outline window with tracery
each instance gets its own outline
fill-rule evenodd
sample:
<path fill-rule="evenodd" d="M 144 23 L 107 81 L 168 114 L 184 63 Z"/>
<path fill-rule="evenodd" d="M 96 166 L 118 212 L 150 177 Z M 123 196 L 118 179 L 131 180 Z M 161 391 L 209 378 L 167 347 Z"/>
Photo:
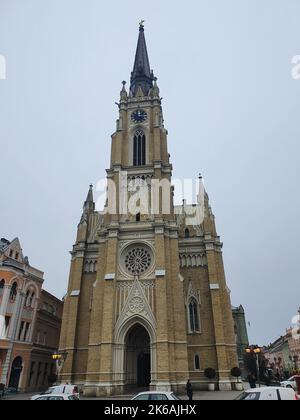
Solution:
<path fill-rule="evenodd" d="M 143 131 L 139 130 L 135 133 L 134 137 L 133 148 L 133 165 L 136 166 L 142 166 L 146 164 L 146 137 Z"/>

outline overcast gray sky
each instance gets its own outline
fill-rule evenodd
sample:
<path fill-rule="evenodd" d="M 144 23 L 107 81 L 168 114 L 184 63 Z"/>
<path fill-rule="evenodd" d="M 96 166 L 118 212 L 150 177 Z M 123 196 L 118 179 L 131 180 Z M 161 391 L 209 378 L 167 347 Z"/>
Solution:
<path fill-rule="evenodd" d="M 299 123 L 300 83 L 291 77 L 292 57 L 300 54 L 300 0 L 201 0 L 177 1 L 171 0 L 144 2 L 131 0 L 106 2 L 97 0 L 0 0 L 0 54 L 7 58 L 7 80 L 0 80 L 0 136 L 2 181 L 0 215 L 0 235 L 9 239 L 19 236 L 25 254 L 29 256 L 31 264 L 45 271 L 45 288 L 62 298 L 67 286 L 70 257 L 68 253 L 75 239 L 76 230 L 89 184 L 105 177 L 105 169 L 109 166 L 110 136 L 114 132 L 121 80 L 128 80 L 132 69 L 140 19 L 146 19 L 146 35 L 151 65 L 159 78 L 175 178 L 194 178 L 202 171 L 224 247 L 224 258 L 228 284 L 232 291 L 233 305 L 244 304 L 251 327 L 249 331 L 251 342 L 264 344 L 282 334 L 299 307 L 300 215 L 299 185 L 300 127 Z"/>

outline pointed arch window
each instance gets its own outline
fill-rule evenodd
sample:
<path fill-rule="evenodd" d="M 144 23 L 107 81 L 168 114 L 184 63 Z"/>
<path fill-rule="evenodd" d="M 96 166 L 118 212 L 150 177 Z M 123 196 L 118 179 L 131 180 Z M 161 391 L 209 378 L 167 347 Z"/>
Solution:
<path fill-rule="evenodd" d="M 200 332 L 199 313 L 199 306 L 197 300 L 194 298 L 192 298 L 189 303 L 189 320 L 190 332 L 193 333 Z"/>
<path fill-rule="evenodd" d="M 31 295 L 30 294 L 29 306 L 32 307 L 34 306 L 35 294 L 33 291 Z"/>
<path fill-rule="evenodd" d="M 24 306 L 29 308 L 32 307 L 32 308 L 34 307 L 35 297 L 35 292 L 31 289 L 29 289 L 26 294 L 25 302 Z"/>
<path fill-rule="evenodd" d="M 26 294 L 25 303 L 25 305 L 23 306 L 28 307 L 29 306 L 29 302 L 30 292 L 29 289 Z"/>
<path fill-rule="evenodd" d="M 133 149 L 133 165 L 136 166 L 144 166 L 146 163 L 146 137 L 144 132 L 140 130 L 137 130 L 134 136 Z"/>
<path fill-rule="evenodd" d="M 195 355 L 195 361 L 194 359 L 195 363 L 195 370 L 200 370 L 200 359 L 199 355 Z"/>
<path fill-rule="evenodd" d="M 190 238 L 190 232 L 188 228 L 186 228 L 184 234 L 185 238 Z"/>
<path fill-rule="evenodd" d="M 10 296 L 10 300 L 15 301 L 16 299 L 17 294 L 17 290 L 18 284 L 15 282 L 14 282 L 11 288 Z"/>

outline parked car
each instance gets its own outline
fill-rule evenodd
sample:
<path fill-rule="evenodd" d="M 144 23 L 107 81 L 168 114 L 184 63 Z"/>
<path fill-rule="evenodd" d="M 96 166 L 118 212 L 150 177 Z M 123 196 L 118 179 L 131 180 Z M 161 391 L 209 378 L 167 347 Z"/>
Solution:
<path fill-rule="evenodd" d="M 36 401 L 47 400 L 45 401 L 54 400 L 59 401 L 66 400 L 70 401 L 71 400 L 79 400 L 79 397 L 75 395 L 65 394 L 60 394 L 52 393 L 54 394 L 45 395 L 41 395 L 34 399 Z"/>
<path fill-rule="evenodd" d="M 290 388 L 295 389 L 293 390 L 297 390 L 297 384 L 295 380 L 295 378 L 293 375 L 292 377 L 285 381 L 283 381 L 280 383 L 281 387 Z"/>
<path fill-rule="evenodd" d="M 253 401 L 257 400 L 264 401 L 286 401 L 299 400 L 298 396 L 292 388 L 274 387 L 265 387 L 261 388 L 257 388 L 248 390 L 241 394 L 236 400 Z"/>
<path fill-rule="evenodd" d="M 139 401 L 145 400 L 148 401 L 154 401 L 173 400 L 179 400 L 179 398 L 172 392 L 171 392 L 149 391 L 147 392 L 142 392 L 133 397 L 132 400 Z"/>
<path fill-rule="evenodd" d="M 31 400 L 35 400 L 39 398 L 39 397 L 46 396 L 52 394 L 57 394 L 59 395 L 64 394 L 69 395 L 73 395 L 79 398 L 79 391 L 77 386 L 73 385 L 66 384 L 62 384 L 60 385 L 51 387 L 47 390 L 30 398 Z"/>

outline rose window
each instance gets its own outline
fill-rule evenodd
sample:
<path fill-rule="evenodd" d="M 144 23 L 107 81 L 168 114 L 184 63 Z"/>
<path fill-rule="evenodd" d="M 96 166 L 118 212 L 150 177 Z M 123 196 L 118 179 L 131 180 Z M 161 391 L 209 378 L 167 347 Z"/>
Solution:
<path fill-rule="evenodd" d="M 125 266 L 127 270 L 131 273 L 135 275 L 140 275 L 144 273 L 148 270 L 151 265 L 152 259 L 151 261 L 151 256 L 150 252 L 146 249 L 142 247 L 137 247 L 128 251 L 125 257 Z"/>

